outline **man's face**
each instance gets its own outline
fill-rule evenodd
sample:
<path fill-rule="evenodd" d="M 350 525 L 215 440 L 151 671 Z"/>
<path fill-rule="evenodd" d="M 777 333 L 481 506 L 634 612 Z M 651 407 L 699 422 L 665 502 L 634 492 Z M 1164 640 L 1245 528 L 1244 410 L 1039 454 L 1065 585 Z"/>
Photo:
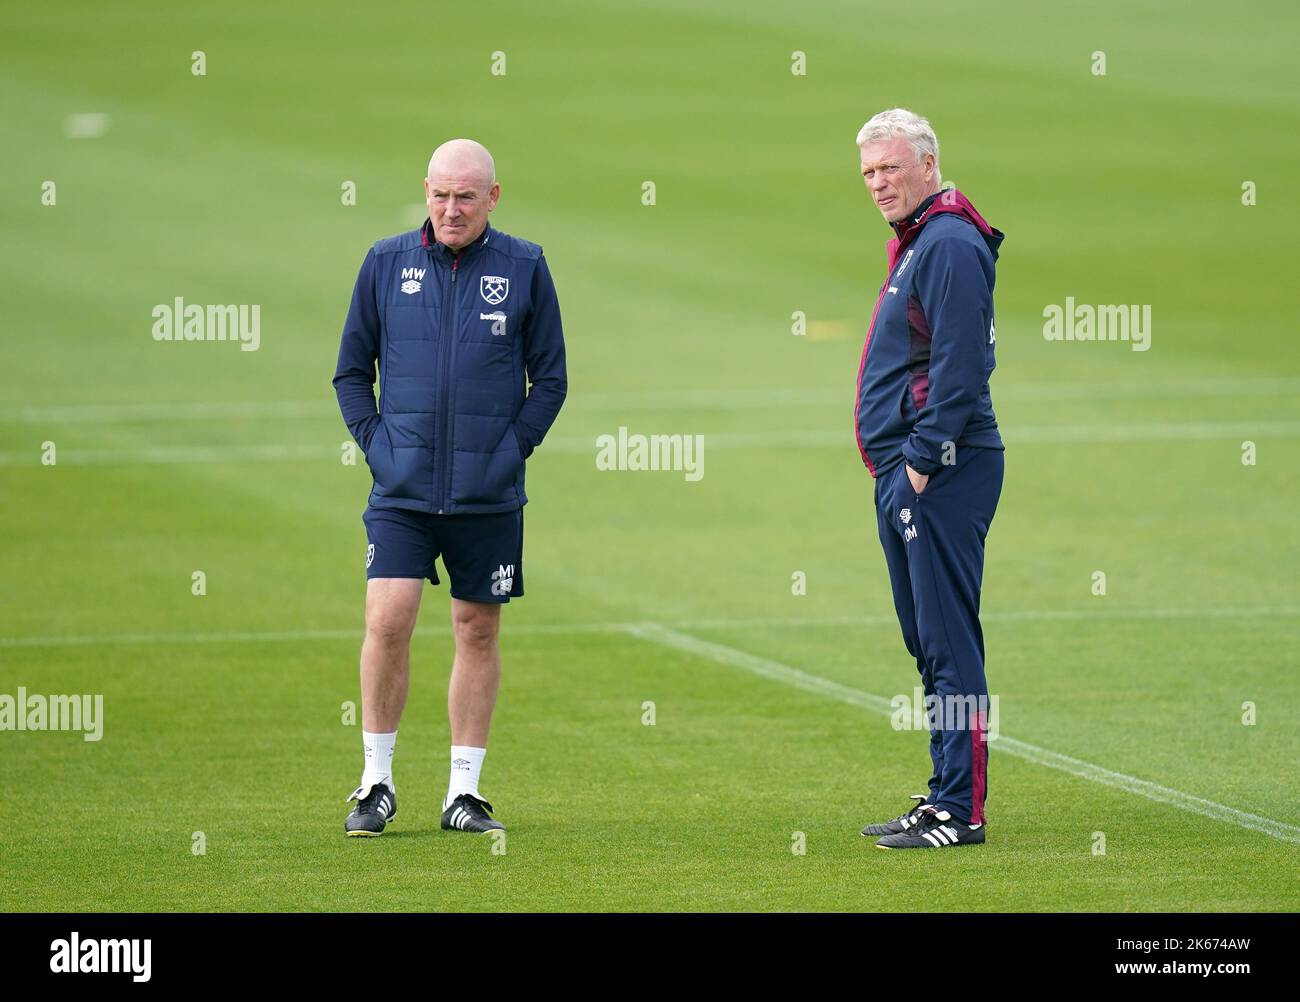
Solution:
<path fill-rule="evenodd" d="M 489 184 L 479 164 L 452 162 L 448 164 L 436 164 L 424 181 L 426 203 L 436 239 L 447 247 L 457 251 L 469 245 L 481 235 L 486 225 L 488 215 L 497 202 L 500 190 L 499 184 Z"/>
<path fill-rule="evenodd" d="M 887 222 L 895 222 L 907 217 L 924 198 L 936 191 L 934 156 L 928 152 L 918 164 L 914 149 L 907 139 L 902 136 L 869 144 L 861 148 L 861 166 L 864 182 L 874 201 Z"/>

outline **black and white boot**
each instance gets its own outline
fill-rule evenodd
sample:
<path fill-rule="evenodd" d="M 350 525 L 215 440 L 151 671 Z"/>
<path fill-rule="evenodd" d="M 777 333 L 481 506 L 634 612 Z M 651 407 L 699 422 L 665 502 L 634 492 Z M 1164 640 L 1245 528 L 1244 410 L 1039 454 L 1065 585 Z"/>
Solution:
<path fill-rule="evenodd" d="M 396 816 L 397 806 L 395 793 L 389 783 L 381 782 L 373 785 L 367 794 L 364 786 L 358 787 L 347 801 L 357 800 L 357 804 L 345 820 L 345 833 L 349 836 L 378 836 L 383 832 L 386 826 Z"/>
<path fill-rule="evenodd" d="M 915 802 L 907 812 L 887 822 L 870 824 L 863 828 L 861 832 L 862 836 L 881 836 L 903 832 L 914 826 L 919 819 L 921 808 L 928 804 L 928 795 L 910 795 L 910 799 Z"/>
<path fill-rule="evenodd" d="M 960 845 L 984 844 L 985 840 L 985 826 L 981 824 L 972 826 L 954 819 L 950 813 L 928 804 L 920 808 L 918 820 L 905 831 L 884 836 L 876 843 L 878 848 L 887 849 L 912 848 L 937 848 Z"/>
<path fill-rule="evenodd" d="M 457 796 L 442 814 L 441 828 L 445 830 L 456 830 L 474 833 L 484 833 L 497 830 L 505 831 L 504 825 L 492 819 L 488 813 L 494 809 L 489 803 L 468 793 L 464 793 Z"/>

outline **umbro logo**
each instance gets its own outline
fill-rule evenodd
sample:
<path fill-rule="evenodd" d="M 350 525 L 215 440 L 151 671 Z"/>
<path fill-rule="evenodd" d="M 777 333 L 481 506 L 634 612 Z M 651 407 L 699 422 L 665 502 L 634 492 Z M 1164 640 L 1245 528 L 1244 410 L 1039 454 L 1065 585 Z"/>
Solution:
<path fill-rule="evenodd" d="M 491 573 L 491 594 L 498 596 L 508 595 L 512 589 L 515 570 L 514 565 L 499 565 L 499 569 Z"/>
<path fill-rule="evenodd" d="M 367 548 L 365 565 L 367 569 L 370 567 L 373 561 L 375 553 L 375 548 L 374 544 L 369 544 Z"/>
<path fill-rule="evenodd" d="M 411 295 L 420 292 L 422 287 L 421 283 L 424 277 L 426 269 L 409 268 L 403 268 L 401 274 L 403 281 L 399 290 L 405 294 Z"/>

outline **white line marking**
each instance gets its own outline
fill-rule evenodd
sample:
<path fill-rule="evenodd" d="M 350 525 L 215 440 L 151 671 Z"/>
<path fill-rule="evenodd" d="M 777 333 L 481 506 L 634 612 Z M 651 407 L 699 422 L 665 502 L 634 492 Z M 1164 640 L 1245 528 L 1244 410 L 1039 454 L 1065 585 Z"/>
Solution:
<path fill-rule="evenodd" d="M 767 679 L 887 716 L 894 712 L 890 700 L 754 655 L 688 635 L 655 623 L 581 623 L 573 624 L 522 624 L 508 628 L 511 634 L 556 634 L 590 632 L 620 632 L 746 670 Z M 1255 815 L 1111 770 L 1002 735 L 991 745 L 1026 760 L 1218 820 L 1223 820 L 1287 841 L 1300 843 L 1300 828 Z M 363 630 L 359 627 L 352 629 L 211 633 L 67 635 L 0 638 L 0 647 L 74 646 L 260 642 L 359 639 Z M 1124 610 L 1103 615 L 1072 610 L 984 613 L 984 621 L 1036 619 L 1245 617 L 1299 615 L 1300 608 L 1290 607 Z M 850 626 L 894 622 L 892 617 L 848 617 L 832 619 L 769 619 L 705 620 L 680 626 L 697 629 L 750 628 L 754 626 Z M 450 628 L 417 630 L 419 635 L 449 635 Z"/>
<path fill-rule="evenodd" d="M 1300 844 L 1300 827 L 1240 810 L 1115 771 L 1018 740 L 1001 735 L 990 743 L 990 748 L 1103 785 L 1123 790 L 1200 815 L 1263 833 L 1280 840 Z M 627 632 L 642 639 L 729 666 L 740 668 L 758 676 L 886 716 L 894 712 L 890 701 L 780 663 L 655 624 L 629 626 Z"/>
<path fill-rule="evenodd" d="M 326 640 L 361 640 L 363 627 L 350 628 L 266 631 L 33 635 L 0 638 L 0 648 L 40 647 L 44 646 L 177 645 L 213 643 L 251 643 Z M 1106 611 L 1054 610 L 982 611 L 981 622 L 1144 620 L 1142 619 L 1288 617 L 1300 616 L 1300 607 L 1273 606 L 1246 608 L 1199 608 L 1137 609 Z M 765 627 L 785 628 L 869 627 L 896 624 L 897 619 L 889 614 L 820 618 L 782 617 L 689 620 L 664 625 L 683 630 L 750 630 Z M 646 624 L 618 622 L 592 623 L 523 623 L 505 626 L 506 633 L 516 635 L 555 635 L 593 633 L 625 633 Z M 450 627 L 420 627 L 414 632 L 417 637 L 450 636 Z"/>
<path fill-rule="evenodd" d="M 1034 621 L 1211 618 L 1283 617 L 1300 616 L 1300 606 L 1261 606 L 1255 607 L 1167 608 L 1096 610 L 1014 610 L 981 612 L 981 622 L 1015 622 Z M 751 629 L 763 627 L 790 627 L 871 626 L 897 624 L 897 617 L 890 615 L 862 615 L 852 616 L 812 618 L 800 617 L 777 617 L 698 620 L 668 624 L 681 629 Z"/>
<path fill-rule="evenodd" d="M 54 646 L 147 645 L 161 644 L 248 643 L 325 640 L 354 640 L 359 643 L 364 633 L 363 626 L 348 629 L 324 629 L 281 631 L 254 631 L 171 633 L 145 633 L 0 637 L 0 648 Z M 604 624 L 523 624 L 509 628 L 512 633 L 533 634 L 599 632 L 623 632 L 627 624 L 608 623 Z M 415 631 L 415 636 L 451 636 L 451 627 L 438 628 L 420 628 Z"/>

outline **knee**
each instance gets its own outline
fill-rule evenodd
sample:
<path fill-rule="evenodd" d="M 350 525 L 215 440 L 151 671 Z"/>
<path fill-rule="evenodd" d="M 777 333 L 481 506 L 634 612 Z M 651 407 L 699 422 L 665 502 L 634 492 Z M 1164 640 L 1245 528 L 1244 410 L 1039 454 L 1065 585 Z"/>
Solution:
<path fill-rule="evenodd" d="M 458 647 L 469 647 L 481 650 L 490 650 L 496 644 L 498 628 L 498 612 L 495 608 L 483 609 L 473 607 L 466 609 L 457 609 L 453 616 L 453 630 Z"/>
<path fill-rule="evenodd" d="M 366 636 L 369 641 L 388 647 L 399 647 L 408 643 L 413 632 L 414 620 L 402 611 L 381 607 L 367 609 L 366 622 Z"/>

